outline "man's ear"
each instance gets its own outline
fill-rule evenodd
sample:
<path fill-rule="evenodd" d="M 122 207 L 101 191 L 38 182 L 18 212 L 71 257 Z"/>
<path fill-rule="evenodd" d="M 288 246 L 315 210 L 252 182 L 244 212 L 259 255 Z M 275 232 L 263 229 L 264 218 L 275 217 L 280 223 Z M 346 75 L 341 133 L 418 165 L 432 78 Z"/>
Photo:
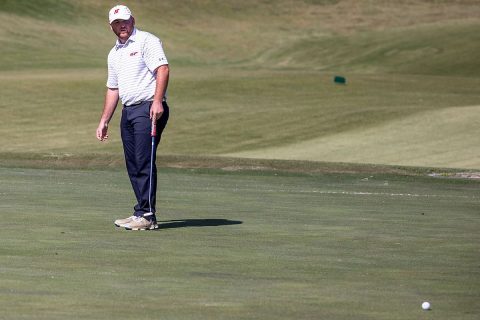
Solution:
<path fill-rule="evenodd" d="M 135 19 L 132 15 L 132 25 L 135 26 Z"/>

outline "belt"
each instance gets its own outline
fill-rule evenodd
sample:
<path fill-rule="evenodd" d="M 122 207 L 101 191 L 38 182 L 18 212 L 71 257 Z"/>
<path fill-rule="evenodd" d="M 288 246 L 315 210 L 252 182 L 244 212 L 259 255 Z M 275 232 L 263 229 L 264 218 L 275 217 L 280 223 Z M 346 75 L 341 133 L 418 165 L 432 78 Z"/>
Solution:
<path fill-rule="evenodd" d="M 140 105 L 146 102 L 151 102 L 149 101 L 142 101 L 144 102 L 140 102 L 127 105 L 125 105 L 123 106 L 129 108 L 131 107 L 135 107 Z"/>
<path fill-rule="evenodd" d="M 135 107 L 140 105 L 144 103 L 149 103 L 153 102 L 148 100 L 146 101 L 142 101 L 140 102 L 127 105 L 125 105 L 123 106 L 129 108 L 131 107 Z M 166 98 L 163 98 L 162 102 L 166 102 Z"/>

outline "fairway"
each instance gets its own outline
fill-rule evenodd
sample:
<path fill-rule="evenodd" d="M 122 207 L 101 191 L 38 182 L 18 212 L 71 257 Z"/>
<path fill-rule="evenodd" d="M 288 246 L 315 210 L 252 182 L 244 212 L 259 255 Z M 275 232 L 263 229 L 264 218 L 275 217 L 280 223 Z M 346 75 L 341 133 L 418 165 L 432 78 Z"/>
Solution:
<path fill-rule="evenodd" d="M 480 311 L 477 301 L 480 297 L 479 257 L 480 198 L 478 181 L 441 178 L 399 176 L 384 174 L 328 174 L 284 173 L 277 171 L 230 171 L 220 170 L 162 169 L 160 174 L 161 230 L 148 232 L 130 232 L 114 228 L 112 220 L 125 214 L 132 203 L 129 183 L 124 171 L 61 170 L 0 168 L 0 215 L 5 218 L 1 231 L 0 306 L 3 319 L 158 319 L 476 319 Z M 431 301 L 432 311 L 421 311 L 422 301 Z"/>
<path fill-rule="evenodd" d="M 480 106 L 471 106 L 469 107 L 457 107 L 447 108 L 437 111 L 426 112 L 373 127 L 353 130 L 326 137 L 309 140 L 276 148 L 264 148 L 259 150 L 233 153 L 228 156 L 259 158 L 309 160 L 321 159 L 332 162 L 342 161 L 354 163 L 376 163 L 380 158 L 382 162 L 403 165 L 417 165 L 443 167 L 453 166 L 459 168 L 480 168 L 480 149 L 476 146 L 478 138 L 477 132 L 480 127 Z"/>

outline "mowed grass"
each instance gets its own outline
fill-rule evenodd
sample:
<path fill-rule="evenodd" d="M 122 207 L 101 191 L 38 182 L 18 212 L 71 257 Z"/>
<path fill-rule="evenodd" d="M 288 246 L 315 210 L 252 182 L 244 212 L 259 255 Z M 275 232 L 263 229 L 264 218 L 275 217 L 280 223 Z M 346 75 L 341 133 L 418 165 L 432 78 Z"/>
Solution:
<path fill-rule="evenodd" d="M 347 75 L 347 85 L 334 85 L 332 73 L 270 70 L 251 71 L 234 68 L 213 68 L 205 75 L 198 69 L 172 67 L 172 75 L 169 99 L 172 110 L 170 122 L 165 133 L 160 150 L 161 154 L 215 155 L 323 161 L 355 162 L 469 168 L 480 168 L 480 149 L 475 142 L 479 132 L 478 102 L 480 98 L 478 78 L 399 75 Z M 120 106 L 110 127 L 110 141 L 104 145 L 95 139 L 95 131 L 102 108 L 104 91 L 105 71 L 100 69 L 68 70 L 35 72 L 5 72 L 0 77 L 3 93 L 2 117 L 5 121 L 0 128 L 0 140 L 3 152 L 17 153 L 22 152 L 63 154 L 122 153 L 119 132 Z"/>
<path fill-rule="evenodd" d="M 278 172 L 171 169 L 162 169 L 160 177 L 161 230 L 149 232 L 129 232 L 115 228 L 112 223 L 115 218 L 127 215 L 133 201 L 128 180 L 123 171 L 61 170 L 2 168 L 0 172 L 0 214 L 4 219 L 1 232 L 0 307 L 4 319 L 93 319 L 325 319 L 477 319 L 480 311 L 477 301 L 480 297 L 479 256 L 479 182 L 475 181 L 421 177 L 404 177 L 382 174 L 299 174 Z M 432 312 L 421 311 L 422 301 L 432 302 Z"/>
<path fill-rule="evenodd" d="M 371 127 L 357 129 L 325 137 L 290 144 L 286 146 L 265 148 L 253 151 L 240 152 L 229 154 L 229 156 L 280 159 L 295 159 L 314 160 L 321 159 L 332 162 L 342 161 L 353 163 L 374 163 L 380 161 L 386 163 L 395 163 L 401 165 L 417 165 L 443 167 L 468 168 L 480 168 L 478 149 L 476 147 L 477 137 L 476 133 L 479 129 L 480 119 L 477 115 L 480 111 L 480 106 L 472 106 L 470 107 L 456 107 L 416 114 L 408 117 Z"/>

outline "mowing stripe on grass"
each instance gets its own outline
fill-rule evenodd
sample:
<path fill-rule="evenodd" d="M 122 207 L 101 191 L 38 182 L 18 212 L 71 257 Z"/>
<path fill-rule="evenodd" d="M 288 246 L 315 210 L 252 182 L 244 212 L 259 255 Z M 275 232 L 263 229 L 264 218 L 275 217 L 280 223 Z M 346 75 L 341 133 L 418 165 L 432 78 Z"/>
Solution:
<path fill-rule="evenodd" d="M 400 197 L 415 197 L 438 198 L 454 198 L 475 199 L 479 199 L 480 197 L 476 196 L 458 195 L 446 195 L 424 194 L 400 193 L 393 193 L 375 192 L 353 191 L 319 191 L 313 190 L 309 191 L 305 190 L 299 192 L 306 193 L 329 194 L 351 195 L 372 196 L 377 196 Z M 270 190 L 273 192 L 279 192 L 276 190 Z"/>

